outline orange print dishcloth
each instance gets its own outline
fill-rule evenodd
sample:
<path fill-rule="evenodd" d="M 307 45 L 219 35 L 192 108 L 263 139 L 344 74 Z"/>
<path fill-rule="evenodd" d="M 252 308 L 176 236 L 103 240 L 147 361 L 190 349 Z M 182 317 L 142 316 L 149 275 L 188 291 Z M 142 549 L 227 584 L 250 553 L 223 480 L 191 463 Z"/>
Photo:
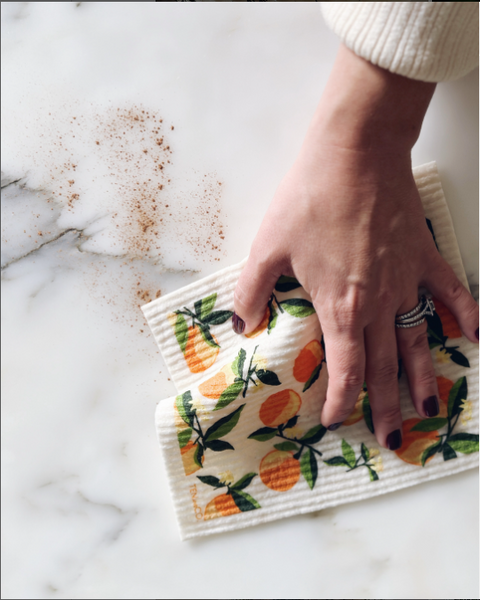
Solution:
<path fill-rule="evenodd" d="M 421 419 L 414 410 L 404 374 L 399 378 L 403 423 L 403 445 L 395 453 L 379 447 L 374 436 L 367 386 L 363 388 L 350 416 L 337 431 L 327 431 L 319 421 L 328 381 L 322 331 L 309 297 L 294 278 L 279 278 L 261 325 L 247 336 L 232 332 L 233 292 L 244 263 L 233 266 L 150 303 L 142 308 L 178 391 L 178 395 L 159 402 L 156 412 L 156 428 L 169 478 L 170 487 L 182 539 L 237 529 L 268 521 L 372 497 L 478 466 L 478 354 L 476 346 L 463 337 L 451 313 L 436 299 L 436 312 L 428 320 L 428 335 L 440 393 L 440 414 L 435 418 Z M 439 250 L 466 286 L 467 281 L 435 162 L 413 170 L 428 223 Z"/>

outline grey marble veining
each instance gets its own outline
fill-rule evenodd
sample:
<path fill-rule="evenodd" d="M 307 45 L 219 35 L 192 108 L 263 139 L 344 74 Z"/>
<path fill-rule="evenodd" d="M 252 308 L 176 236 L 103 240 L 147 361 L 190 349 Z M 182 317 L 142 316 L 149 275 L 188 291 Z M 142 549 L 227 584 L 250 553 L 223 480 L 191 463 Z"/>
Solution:
<path fill-rule="evenodd" d="M 8 598 L 472 598 L 478 596 L 478 473 L 469 472 L 368 501 L 206 540 L 180 543 L 153 423 L 155 404 L 175 391 L 138 306 L 245 257 L 277 184 L 293 161 L 332 64 L 339 41 L 325 27 L 316 3 L 118 3 L 2 3 L 2 340 L 3 597 Z M 413 156 L 414 165 L 437 160 L 469 280 L 478 289 L 478 71 L 463 79 L 439 85 Z M 142 125 L 142 111 L 153 117 Z"/>

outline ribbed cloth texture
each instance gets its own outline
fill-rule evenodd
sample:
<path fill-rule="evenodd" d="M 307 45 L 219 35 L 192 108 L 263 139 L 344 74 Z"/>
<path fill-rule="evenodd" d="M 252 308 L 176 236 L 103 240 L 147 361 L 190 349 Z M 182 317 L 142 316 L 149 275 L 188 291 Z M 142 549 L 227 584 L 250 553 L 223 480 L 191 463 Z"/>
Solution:
<path fill-rule="evenodd" d="M 460 78 L 478 65 L 479 46 L 478 41 L 479 13 L 478 2 L 321 2 L 321 9 L 327 24 L 341 39 L 346 46 L 365 59 L 394 73 L 422 81 L 437 82 Z"/>
<path fill-rule="evenodd" d="M 438 346 L 431 351 L 444 403 L 458 389 L 463 404 L 452 431 L 451 444 L 457 451 L 437 453 L 422 467 L 417 458 L 446 431 L 446 418 L 437 425 L 439 431 L 408 435 L 405 454 L 394 453 L 379 447 L 369 428 L 364 401 L 360 402 L 357 417 L 334 432 L 320 433 L 320 415 L 328 380 L 327 368 L 324 363 L 315 382 L 307 389 L 306 376 L 299 374 L 298 362 L 308 348 L 313 348 L 312 356 L 320 356 L 321 329 L 316 315 L 308 312 L 308 296 L 302 288 L 275 290 L 278 311 L 277 325 L 253 338 L 233 334 L 230 318 L 220 323 L 233 308 L 233 292 L 244 263 L 228 268 L 146 305 L 143 310 L 180 395 L 158 402 L 155 422 L 182 539 L 227 531 L 376 496 L 478 466 L 478 452 L 468 453 L 469 440 L 478 434 L 478 348 L 459 334 L 444 344 L 448 347 L 455 346 L 470 365 L 456 363 Z M 467 283 L 452 224 L 435 163 L 430 163 L 413 170 L 426 215 L 432 225 L 439 250 L 463 283 Z M 217 355 L 208 347 L 214 363 L 205 362 L 201 370 L 191 372 L 194 339 L 199 339 L 198 352 L 205 345 L 188 318 L 188 343 L 179 326 L 177 311 L 194 311 L 206 322 L 216 323 L 209 328 L 220 348 Z M 257 368 L 244 396 L 239 389 L 226 404 L 219 407 L 220 392 L 235 383 L 235 375 L 246 378 L 247 364 Z M 399 380 L 402 416 L 411 426 L 421 420 L 412 405 L 404 374 Z M 209 436 L 221 419 L 230 423 Z M 311 436 L 310 444 L 298 452 L 305 436 Z M 238 358 L 244 350 L 244 367 L 238 367 Z M 200 457 L 197 449 L 203 442 L 205 450 Z M 279 383 L 268 377 L 266 372 L 274 373 Z M 272 396 L 282 400 L 272 405 Z M 202 438 L 196 431 L 200 426 Z"/>

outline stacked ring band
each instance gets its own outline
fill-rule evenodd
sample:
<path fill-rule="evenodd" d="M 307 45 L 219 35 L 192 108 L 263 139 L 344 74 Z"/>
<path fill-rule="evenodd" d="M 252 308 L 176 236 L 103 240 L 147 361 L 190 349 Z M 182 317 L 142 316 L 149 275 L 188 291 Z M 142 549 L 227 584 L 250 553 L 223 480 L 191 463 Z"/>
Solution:
<path fill-rule="evenodd" d="M 401 315 L 397 315 L 395 319 L 395 325 L 399 328 L 408 328 L 418 326 L 424 322 L 426 316 L 433 316 L 435 309 L 432 299 L 422 294 L 418 305 L 410 311 Z"/>

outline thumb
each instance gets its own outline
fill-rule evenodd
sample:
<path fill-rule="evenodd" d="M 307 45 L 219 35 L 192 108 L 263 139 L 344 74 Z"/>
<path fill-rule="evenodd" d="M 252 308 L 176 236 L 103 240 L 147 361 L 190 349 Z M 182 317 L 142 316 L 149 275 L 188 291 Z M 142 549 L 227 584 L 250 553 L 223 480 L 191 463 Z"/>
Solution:
<path fill-rule="evenodd" d="M 234 314 L 232 320 L 233 329 L 238 334 L 243 333 L 247 334 L 253 331 L 260 323 L 265 313 L 266 307 L 275 285 L 281 274 L 281 266 L 270 260 L 259 260 L 251 253 L 237 283 L 234 295 Z"/>

